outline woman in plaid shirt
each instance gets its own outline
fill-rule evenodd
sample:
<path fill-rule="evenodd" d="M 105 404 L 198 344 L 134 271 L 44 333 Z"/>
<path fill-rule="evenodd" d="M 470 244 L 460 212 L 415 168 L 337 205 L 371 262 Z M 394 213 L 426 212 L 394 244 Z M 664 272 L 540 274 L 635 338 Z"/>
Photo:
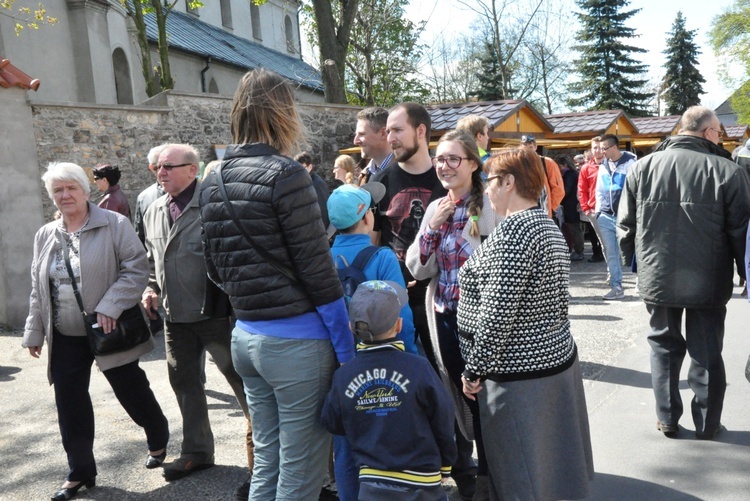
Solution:
<path fill-rule="evenodd" d="M 443 136 L 439 142 L 433 162 L 438 177 L 449 195 L 435 201 L 428 206 L 417 238 L 408 250 L 406 265 L 417 280 L 431 278 L 427 296 L 428 320 L 436 365 L 444 383 L 454 397 L 459 427 L 466 438 L 476 440 L 479 462 L 477 473 L 482 484 L 487 473 L 480 431 L 478 409 L 475 402 L 468 399 L 462 393 L 461 375 L 466 365 L 460 354 L 456 322 L 456 311 L 459 297 L 458 270 L 501 219 L 492 210 L 486 197 L 481 176 L 483 163 L 474 140 L 466 133 L 454 131 Z M 465 475 L 468 459 L 462 460 L 459 446 L 459 460 L 454 469 L 454 476 Z"/>

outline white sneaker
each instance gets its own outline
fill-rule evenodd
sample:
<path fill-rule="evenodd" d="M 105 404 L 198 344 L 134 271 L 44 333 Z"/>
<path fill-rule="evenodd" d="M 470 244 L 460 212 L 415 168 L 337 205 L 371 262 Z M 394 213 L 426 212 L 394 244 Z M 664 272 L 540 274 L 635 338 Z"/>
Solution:
<path fill-rule="evenodd" d="M 613 287 L 607 294 L 603 295 L 603 299 L 606 300 L 616 300 L 623 299 L 625 296 L 624 292 L 622 288 Z"/>

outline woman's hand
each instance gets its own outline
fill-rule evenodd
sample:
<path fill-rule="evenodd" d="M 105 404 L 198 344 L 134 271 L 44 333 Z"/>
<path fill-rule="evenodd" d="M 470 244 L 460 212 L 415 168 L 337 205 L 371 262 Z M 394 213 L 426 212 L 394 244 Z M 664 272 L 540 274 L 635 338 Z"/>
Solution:
<path fill-rule="evenodd" d="M 448 219 L 448 218 L 454 214 L 456 206 L 455 202 L 447 196 L 440 200 L 433 216 L 429 223 L 429 228 L 434 231 L 438 230 Z"/>
<path fill-rule="evenodd" d="M 100 313 L 97 313 L 97 321 L 105 334 L 110 333 L 116 326 L 116 321 L 117 320 Z"/>
<path fill-rule="evenodd" d="M 29 346 L 28 348 L 30 355 L 34 358 L 39 358 L 41 354 L 42 350 L 42 346 Z"/>
<path fill-rule="evenodd" d="M 481 386 L 481 381 L 477 380 L 478 381 L 471 382 L 462 377 L 463 389 L 463 393 L 471 400 L 476 400 L 475 394 L 476 394 L 483 389 L 482 384 Z"/>

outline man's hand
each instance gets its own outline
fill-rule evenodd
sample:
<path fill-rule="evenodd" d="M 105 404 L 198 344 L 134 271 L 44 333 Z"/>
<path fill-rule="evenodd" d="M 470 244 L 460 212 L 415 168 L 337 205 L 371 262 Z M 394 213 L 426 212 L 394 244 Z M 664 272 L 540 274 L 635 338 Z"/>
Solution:
<path fill-rule="evenodd" d="M 41 354 L 42 350 L 42 346 L 30 346 L 28 348 L 30 355 L 34 358 L 39 358 Z"/>
<path fill-rule="evenodd" d="M 158 294 L 151 290 L 149 290 L 143 293 L 142 300 L 142 304 L 146 311 L 147 317 L 150 319 L 154 320 L 158 317 L 154 312 L 158 310 Z"/>
<path fill-rule="evenodd" d="M 97 321 L 99 325 L 102 329 L 105 334 L 109 334 L 113 330 L 115 329 L 116 325 L 116 320 L 110 317 L 100 313 L 97 313 Z"/>

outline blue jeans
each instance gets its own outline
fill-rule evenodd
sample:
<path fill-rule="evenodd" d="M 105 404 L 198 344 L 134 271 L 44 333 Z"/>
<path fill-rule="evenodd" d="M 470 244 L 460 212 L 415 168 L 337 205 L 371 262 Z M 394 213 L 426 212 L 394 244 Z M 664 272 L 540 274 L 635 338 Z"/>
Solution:
<path fill-rule="evenodd" d="M 619 247 L 616 234 L 616 216 L 612 216 L 601 212 L 597 221 L 603 240 L 603 244 L 606 254 L 606 259 L 610 277 L 610 285 L 614 288 L 622 288 L 622 271 L 619 253 Z"/>
<path fill-rule="evenodd" d="M 323 402 L 330 387 L 336 364 L 333 348 L 329 340 L 305 340 L 278 338 L 249 333 L 237 327 L 232 331 L 232 359 L 236 370 L 243 380 L 252 422 L 255 447 L 255 461 L 249 496 L 249 500 L 305 501 L 318 498 L 327 469 L 331 436 L 320 424 L 320 416 Z"/>
<path fill-rule="evenodd" d="M 646 305 L 651 316 L 648 340 L 652 349 L 651 358 L 652 383 L 656 401 L 657 418 L 662 422 L 676 425 L 682 415 L 683 407 L 679 389 L 680 370 L 686 351 L 691 359 L 688 375 L 688 383 L 694 394 L 691 406 L 692 417 L 698 434 L 717 428 L 720 424 L 726 387 L 726 377 L 722 354 L 726 307 L 686 309 L 651 305 Z M 681 327 L 683 310 L 685 314 L 685 330 L 683 335 Z"/>
<path fill-rule="evenodd" d="M 335 435 L 333 438 L 334 446 L 334 467 L 337 489 L 340 501 L 357 501 L 359 496 L 359 468 L 356 463 L 346 436 Z"/>

